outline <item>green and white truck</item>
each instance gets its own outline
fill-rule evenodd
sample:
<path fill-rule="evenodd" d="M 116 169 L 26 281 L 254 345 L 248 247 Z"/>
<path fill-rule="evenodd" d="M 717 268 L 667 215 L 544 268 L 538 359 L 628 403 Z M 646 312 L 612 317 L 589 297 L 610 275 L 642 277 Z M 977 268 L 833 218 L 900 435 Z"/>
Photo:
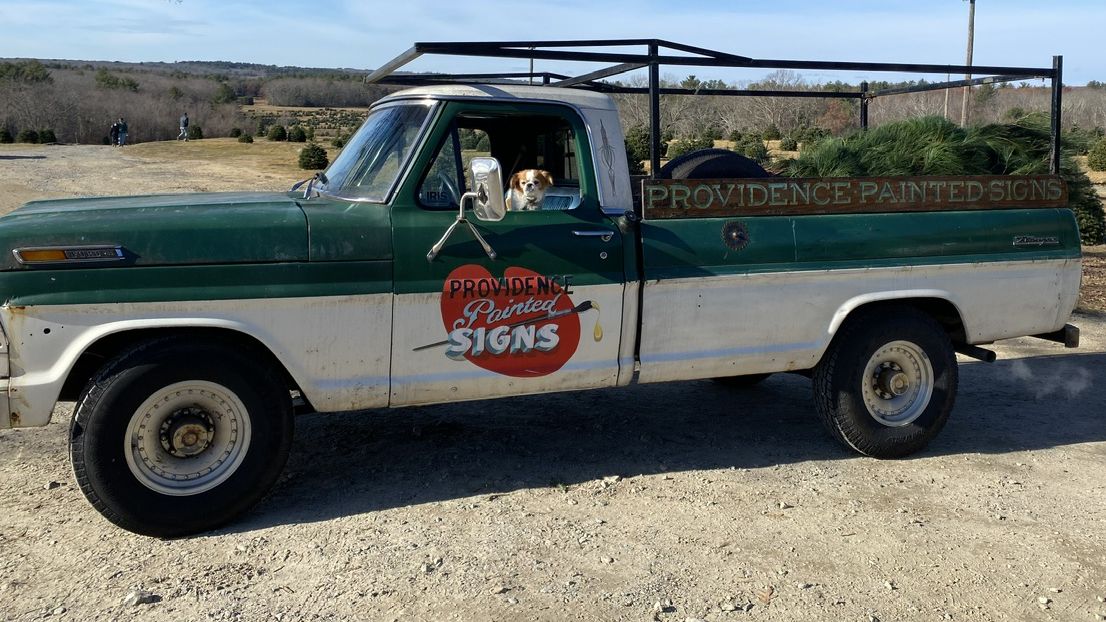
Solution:
<path fill-rule="evenodd" d="M 1054 177 L 859 179 L 630 179 L 617 107 L 607 94 L 563 87 L 455 84 L 408 89 L 381 100 L 329 169 L 295 192 L 194 194 L 35 201 L 0 219 L 0 429 L 46 425 L 58 401 L 76 401 L 68 442 L 77 482 L 90 503 L 112 523 L 142 534 L 173 536 L 214 528 L 248 509 L 273 487 L 292 444 L 294 411 L 339 412 L 707 378 L 748 384 L 778 371 L 812 375 L 816 408 L 833 437 L 864 455 L 895 458 L 920 450 L 949 418 L 957 388 L 957 351 L 983 357 L 979 344 L 1031 334 L 1074 342 L 1070 319 L 1080 284 L 1080 240 L 1062 181 Z M 540 210 L 505 211 L 503 181 L 510 173 L 527 168 L 546 169 L 555 179 Z"/>

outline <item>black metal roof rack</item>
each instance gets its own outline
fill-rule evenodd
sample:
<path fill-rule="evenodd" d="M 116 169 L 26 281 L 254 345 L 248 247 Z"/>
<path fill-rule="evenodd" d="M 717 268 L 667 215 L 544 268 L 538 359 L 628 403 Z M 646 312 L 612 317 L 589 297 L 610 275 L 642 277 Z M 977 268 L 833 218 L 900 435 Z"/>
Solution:
<path fill-rule="evenodd" d="M 506 82 L 528 79 L 548 86 L 585 88 L 611 94 L 647 94 L 650 99 L 651 136 L 651 171 L 659 170 L 660 138 L 660 94 L 688 95 L 843 98 L 860 100 L 860 127 L 867 129 L 869 102 L 877 97 L 1038 78 L 1051 80 L 1051 137 L 1050 170 L 1057 175 L 1060 169 L 1060 124 L 1062 97 L 1062 56 L 1052 56 L 1052 67 L 1025 67 L 759 59 L 658 39 L 592 40 L 481 42 L 419 42 L 366 77 L 365 82 L 407 85 Z M 862 82 L 857 91 L 838 91 L 664 88 L 660 87 L 659 68 L 663 65 L 706 67 L 885 72 L 931 74 L 962 74 L 980 77 L 869 91 L 867 82 Z M 396 75 L 396 71 L 424 54 L 540 60 L 616 63 L 604 68 L 575 76 L 547 72 L 535 73 L 409 74 Z M 643 68 L 649 69 L 648 87 L 633 87 L 601 82 L 605 78 Z M 645 52 L 598 51 L 594 48 L 644 48 Z"/>

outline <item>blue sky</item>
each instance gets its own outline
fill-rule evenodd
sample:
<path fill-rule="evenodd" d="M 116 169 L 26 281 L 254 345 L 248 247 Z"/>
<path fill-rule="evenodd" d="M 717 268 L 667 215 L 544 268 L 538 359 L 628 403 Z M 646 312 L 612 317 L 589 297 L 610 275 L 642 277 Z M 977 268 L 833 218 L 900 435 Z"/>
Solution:
<path fill-rule="evenodd" d="M 655 37 L 761 58 L 942 63 L 960 64 L 964 61 L 968 4 L 965 0 L 887 0 L 881 1 L 775 0 L 767 2 L 684 0 L 561 1 L 554 3 L 526 3 L 515 0 L 450 1 L 436 0 L 359 1 L 113 0 L 0 0 L 0 57 L 21 57 L 132 61 L 220 60 L 320 67 L 376 68 L 417 41 L 560 39 Z M 975 64 L 1050 66 L 1053 53 L 1065 55 L 1065 83 L 1082 84 L 1091 79 L 1106 81 L 1106 56 L 1101 53 L 1102 26 L 1106 23 L 1106 0 L 1075 0 L 1046 2 L 1023 0 L 977 0 Z M 468 61 L 435 56 L 421 59 L 410 69 L 449 71 L 522 70 L 524 61 Z M 712 72 L 692 69 L 699 77 L 732 80 L 758 79 L 764 72 Z M 809 80 L 879 78 L 888 76 L 802 73 Z M 539 61 L 538 70 L 563 71 L 566 66 Z M 666 67 L 665 75 L 680 76 L 689 70 Z"/>

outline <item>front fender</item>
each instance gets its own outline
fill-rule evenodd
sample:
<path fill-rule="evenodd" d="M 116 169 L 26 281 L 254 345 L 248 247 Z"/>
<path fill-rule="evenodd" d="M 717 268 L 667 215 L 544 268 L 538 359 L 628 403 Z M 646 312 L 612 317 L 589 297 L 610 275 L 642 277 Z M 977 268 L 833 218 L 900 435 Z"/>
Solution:
<path fill-rule="evenodd" d="M 199 328 L 230 330 L 249 336 L 268 349 L 318 410 L 346 410 L 387 406 L 391 324 L 391 294 L 353 296 L 176 302 L 0 307 L 0 320 L 7 329 L 10 340 L 9 427 L 46 426 L 67 379 L 81 355 L 101 339 L 121 332 L 152 329 Z"/>

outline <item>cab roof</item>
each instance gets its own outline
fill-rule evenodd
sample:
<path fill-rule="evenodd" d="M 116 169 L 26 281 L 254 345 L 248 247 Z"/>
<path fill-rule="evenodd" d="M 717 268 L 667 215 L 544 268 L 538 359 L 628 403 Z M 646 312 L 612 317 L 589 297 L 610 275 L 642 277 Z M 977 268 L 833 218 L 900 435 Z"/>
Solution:
<path fill-rule="evenodd" d="M 480 98 L 555 102 L 568 104 L 583 109 L 617 111 L 616 105 L 608 95 L 591 91 L 563 87 L 493 84 L 447 84 L 412 88 L 403 90 L 383 98 L 381 102 L 391 101 L 397 99 L 427 98 L 436 99 Z"/>

